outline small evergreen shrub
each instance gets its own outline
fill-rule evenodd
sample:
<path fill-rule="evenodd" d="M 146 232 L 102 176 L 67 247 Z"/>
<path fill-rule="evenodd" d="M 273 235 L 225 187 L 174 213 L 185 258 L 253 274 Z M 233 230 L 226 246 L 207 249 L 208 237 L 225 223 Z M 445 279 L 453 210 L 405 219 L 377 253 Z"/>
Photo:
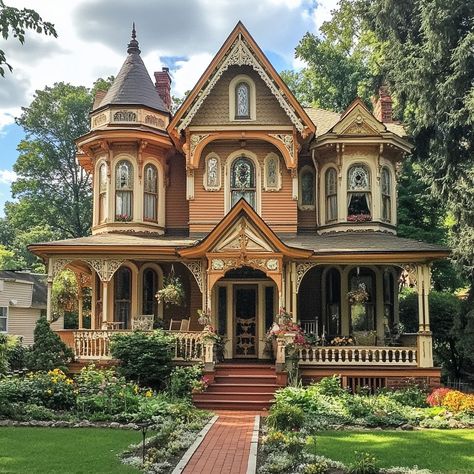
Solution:
<path fill-rule="evenodd" d="M 27 353 L 26 358 L 26 364 L 28 369 L 34 371 L 49 371 L 57 368 L 65 372 L 67 371 L 67 365 L 72 361 L 74 356 L 73 352 L 60 338 L 57 334 L 52 331 L 45 317 L 38 318 L 34 332 L 34 344 Z"/>
<path fill-rule="evenodd" d="M 272 428 L 279 430 L 297 430 L 302 427 L 304 419 L 304 412 L 300 407 L 285 404 L 279 405 L 278 404 L 272 406 L 270 413 L 267 419 L 268 425 Z"/>
<path fill-rule="evenodd" d="M 199 365 L 193 365 L 191 366 L 181 366 L 173 369 L 170 375 L 167 388 L 170 395 L 180 398 L 181 397 L 190 397 L 194 388 L 196 387 L 198 383 L 202 378 L 202 367 Z"/>
<path fill-rule="evenodd" d="M 156 387 L 164 387 L 172 369 L 171 361 L 172 359 L 172 351 L 174 347 L 174 337 L 161 330 L 158 329 L 151 332 L 136 331 L 127 333 L 119 333 L 114 335 L 111 339 L 111 350 L 112 356 L 120 361 L 120 372 L 126 379 L 135 381 L 141 384 Z"/>

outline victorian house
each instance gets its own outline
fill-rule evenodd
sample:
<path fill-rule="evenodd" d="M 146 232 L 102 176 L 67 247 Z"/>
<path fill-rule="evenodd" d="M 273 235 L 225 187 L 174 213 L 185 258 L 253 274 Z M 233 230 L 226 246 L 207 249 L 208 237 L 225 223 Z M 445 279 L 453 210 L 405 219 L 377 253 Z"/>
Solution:
<path fill-rule="evenodd" d="M 385 90 L 380 90 L 372 113 L 357 97 L 342 114 L 300 105 L 244 26 L 238 23 L 177 112 L 171 113 L 171 78 L 167 68 L 155 73 L 153 83 L 142 60 L 134 31 L 125 61 L 108 92 L 97 94 L 91 114 L 91 131 L 77 140 L 79 164 L 93 175 L 93 213 L 92 236 L 33 245 L 29 248 L 48 264 L 48 302 L 54 277 L 67 266 L 77 274 L 80 284 L 92 287 L 91 328 L 84 329 L 81 316 L 78 331 L 64 331 L 61 336 L 74 347 L 79 360 L 108 359 L 108 337 L 115 331 L 126 331 L 149 324 L 173 330 L 177 337 L 176 360 L 196 360 L 203 357 L 211 373 L 215 368 L 215 352 L 202 342 L 198 310 L 204 310 L 225 342 L 223 354 L 230 370 L 247 360 L 276 358 L 276 370 L 284 373 L 285 352 L 281 343 L 273 356 L 264 338 L 282 306 L 313 337 L 314 345 L 298 350 L 302 377 L 316 379 L 331 373 L 340 373 L 346 385 L 391 386 L 408 377 L 432 383 L 439 381 L 439 370 L 433 367 L 428 300 L 431 262 L 448 255 L 447 249 L 397 236 L 397 169 L 412 147 L 402 125 L 393 121 L 391 99 Z M 398 294 L 401 275 L 418 293 L 419 332 L 393 338 L 398 323 Z M 161 305 L 155 295 L 172 276 L 184 286 L 185 301 L 179 305 Z"/>

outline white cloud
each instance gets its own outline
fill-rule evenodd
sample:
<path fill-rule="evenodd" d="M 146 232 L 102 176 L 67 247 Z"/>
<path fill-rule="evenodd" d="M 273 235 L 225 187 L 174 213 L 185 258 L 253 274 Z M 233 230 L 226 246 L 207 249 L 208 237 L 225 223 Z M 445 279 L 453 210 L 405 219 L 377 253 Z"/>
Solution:
<path fill-rule="evenodd" d="M 14 182 L 17 178 L 17 174 L 14 171 L 5 169 L 3 170 L 0 169 L 0 183 L 3 184 L 10 184 Z"/>
<path fill-rule="evenodd" d="M 176 64 L 177 69 L 173 73 L 173 80 L 176 82 L 173 89 L 176 96 L 183 96 L 185 92 L 192 89 L 197 81 L 211 61 L 213 57 L 211 54 L 205 53 L 192 55 L 187 61 L 177 61 Z"/>

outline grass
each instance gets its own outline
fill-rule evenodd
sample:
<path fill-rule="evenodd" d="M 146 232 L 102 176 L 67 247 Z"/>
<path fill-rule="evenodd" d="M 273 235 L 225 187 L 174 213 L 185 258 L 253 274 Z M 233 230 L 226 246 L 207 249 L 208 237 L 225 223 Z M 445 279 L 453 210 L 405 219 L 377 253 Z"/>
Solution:
<path fill-rule="evenodd" d="M 59 474 L 119 473 L 137 473 L 137 469 L 121 464 L 117 454 L 123 451 L 129 444 L 139 442 L 141 438 L 141 433 L 125 430 L 121 430 L 90 428 L 76 428 L 72 429 L 52 428 L 5 427 L 0 429 L 0 473 L 36 473 Z"/>
<path fill-rule="evenodd" d="M 354 459 L 354 451 L 368 452 L 376 456 L 380 463 L 380 467 L 401 466 L 411 467 L 415 465 L 421 468 L 426 468 L 438 473 L 461 474 L 474 474 L 474 430 L 425 430 L 423 431 L 391 431 L 369 432 L 328 431 L 317 433 L 315 445 L 310 448 L 311 452 L 326 456 L 332 459 L 346 463 L 351 463 Z"/>

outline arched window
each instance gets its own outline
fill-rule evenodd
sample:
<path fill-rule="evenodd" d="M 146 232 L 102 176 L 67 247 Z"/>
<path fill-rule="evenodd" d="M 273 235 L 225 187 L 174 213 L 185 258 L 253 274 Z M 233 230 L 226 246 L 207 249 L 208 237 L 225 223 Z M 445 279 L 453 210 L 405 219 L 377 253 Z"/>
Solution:
<path fill-rule="evenodd" d="M 230 188 L 231 190 L 231 205 L 232 207 L 243 197 L 255 210 L 256 206 L 256 190 L 255 167 L 253 162 L 248 158 L 243 156 L 238 158 L 232 163 L 231 170 Z"/>
<path fill-rule="evenodd" d="M 127 267 L 121 267 L 114 276 L 114 304 L 114 321 L 123 323 L 122 324 L 123 329 L 127 329 L 130 324 L 131 309 L 132 289 L 132 277 L 131 270 Z"/>
<path fill-rule="evenodd" d="M 371 331 L 375 330 L 375 301 L 376 297 L 375 278 L 375 274 L 370 268 L 359 267 L 351 270 L 349 274 L 349 289 L 350 287 L 349 301 L 351 321 L 351 332 L 367 331 Z"/>
<path fill-rule="evenodd" d="M 102 223 L 106 221 L 107 209 L 107 172 L 106 163 L 101 163 L 99 170 L 99 223 Z"/>
<path fill-rule="evenodd" d="M 372 219 L 371 212 L 371 190 L 370 175 L 368 170 L 365 165 L 358 164 L 350 167 L 348 171 L 348 181 L 347 204 L 348 208 L 347 215 L 347 220 L 351 222 L 360 222 L 369 221 Z"/>
<path fill-rule="evenodd" d="M 265 190 L 278 190 L 280 187 L 280 167 L 279 157 L 274 153 L 270 153 L 265 159 L 264 164 L 265 186 Z"/>
<path fill-rule="evenodd" d="M 390 172 L 387 167 L 382 168 L 381 181 L 382 210 L 382 220 L 389 222 L 391 221 L 391 176 Z"/>
<path fill-rule="evenodd" d="M 158 315 L 158 302 L 155 296 L 158 290 L 158 276 L 156 271 L 152 268 L 148 268 L 143 271 L 142 282 L 142 314 L 147 315 L 154 315 L 156 318 Z"/>
<path fill-rule="evenodd" d="M 341 294 L 341 279 L 339 271 L 335 268 L 330 268 L 326 274 L 325 282 L 326 286 L 325 290 L 326 298 L 326 314 L 324 332 L 325 330 L 326 335 L 336 336 L 341 334 L 340 304 Z"/>
<path fill-rule="evenodd" d="M 115 179 L 116 177 L 115 192 L 115 221 L 130 221 L 133 217 L 133 169 L 131 163 L 125 160 L 119 162 L 116 166 Z"/>
<path fill-rule="evenodd" d="M 337 200 L 337 172 L 335 168 L 330 168 L 326 171 L 325 182 L 326 208 L 326 222 L 336 221 L 338 217 Z"/>
<path fill-rule="evenodd" d="M 313 210 L 315 205 L 315 176 L 314 169 L 309 166 L 305 166 L 300 170 L 299 183 L 299 205 L 300 209 L 305 210 Z"/>
<path fill-rule="evenodd" d="M 250 119 L 250 88 L 247 83 L 242 81 L 237 84 L 235 88 L 235 119 Z"/>
<path fill-rule="evenodd" d="M 156 222 L 157 221 L 158 191 L 158 174 L 157 169 L 153 164 L 148 164 L 145 166 L 144 173 L 144 220 Z"/>
<path fill-rule="evenodd" d="M 205 165 L 204 185 L 205 189 L 211 191 L 215 190 L 219 190 L 221 186 L 221 176 L 220 161 L 218 155 L 214 153 L 210 153 L 206 158 Z"/>

